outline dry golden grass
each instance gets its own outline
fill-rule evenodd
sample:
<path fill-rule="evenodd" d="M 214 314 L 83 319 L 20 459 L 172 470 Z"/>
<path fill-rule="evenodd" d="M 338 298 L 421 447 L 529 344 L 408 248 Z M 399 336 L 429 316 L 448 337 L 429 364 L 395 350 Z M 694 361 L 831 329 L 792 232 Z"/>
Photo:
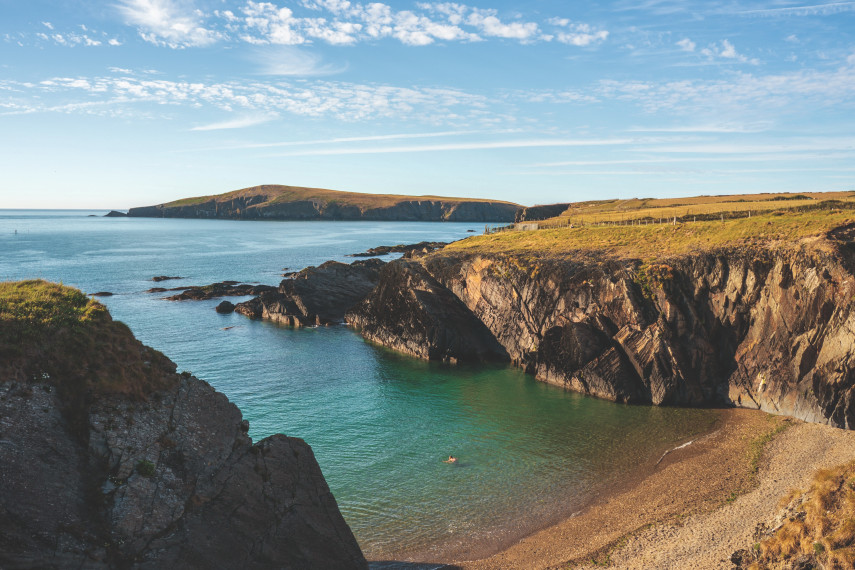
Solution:
<path fill-rule="evenodd" d="M 786 566 L 793 559 L 805 556 L 813 557 L 822 567 L 831 570 L 851 569 L 855 563 L 855 461 L 834 468 L 819 470 L 815 475 L 810 488 L 807 492 L 795 491 L 788 496 L 786 505 L 790 512 L 788 519 L 773 535 L 760 543 L 757 552 L 759 558 L 749 567 L 756 569 L 778 568 Z"/>
<path fill-rule="evenodd" d="M 612 223 L 648 219 L 667 219 L 675 217 L 707 216 L 724 213 L 725 215 L 752 212 L 760 213 L 772 210 L 810 207 L 824 201 L 835 200 L 846 202 L 855 202 L 855 193 L 849 191 L 841 192 L 805 193 L 748 194 L 724 196 L 703 196 L 683 198 L 659 199 L 637 199 L 581 202 L 572 204 L 561 216 L 543 221 L 542 226 L 554 225 L 608 222 Z"/>
<path fill-rule="evenodd" d="M 357 206 L 362 209 L 394 206 L 399 202 L 411 200 L 441 200 L 445 202 L 487 202 L 508 204 L 512 203 L 496 200 L 431 196 L 413 196 L 348 192 L 316 188 L 297 187 L 278 185 L 262 185 L 229 192 L 224 194 L 187 198 L 167 203 L 166 207 L 186 206 L 199 204 L 214 200 L 218 202 L 227 202 L 236 198 L 244 198 L 258 196 L 263 197 L 265 205 L 295 201 L 316 201 L 324 203 L 336 202 L 345 205 Z"/>
<path fill-rule="evenodd" d="M 569 227 L 531 231 L 509 231 L 474 237 L 453 243 L 441 251 L 446 252 L 504 254 L 527 258 L 593 256 L 599 259 L 613 258 L 653 259 L 733 245 L 764 246 L 772 242 L 791 242 L 805 237 L 823 235 L 831 229 L 855 220 L 855 212 L 847 210 L 816 210 L 801 212 L 784 210 L 746 218 L 722 221 L 703 221 L 673 224 L 655 224 Z"/>

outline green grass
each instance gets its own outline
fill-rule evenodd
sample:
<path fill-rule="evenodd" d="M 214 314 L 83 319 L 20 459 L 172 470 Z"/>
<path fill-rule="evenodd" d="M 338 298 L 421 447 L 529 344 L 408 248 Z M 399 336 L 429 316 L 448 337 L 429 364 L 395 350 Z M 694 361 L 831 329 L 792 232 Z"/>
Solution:
<path fill-rule="evenodd" d="M 654 259 L 734 245 L 765 246 L 774 242 L 791 242 L 806 237 L 823 235 L 833 228 L 855 220 L 855 212 L 848 210 L 815 210 L 804 212 L 785 210 L 751 217 L 722 221 L 704 221 L 670 224 L 613 225 L 521 231 L 509 231 L 473 237 L 450 244 L 441 251 L 477 254 L 501 254 L 526 257 L 585 257 L 629 259 Z"/>
<path fill-rule="evenodd" d="M 246 198 L 259 196 L 264 199 L 257 206 L 266 206 L 291 202 L 312 200 L 327 204 L 336 204 L 340 206 L 355 206 L 361 209 L 389 207 L 404 201 L 417 200 L 441 200 L 445 202 L 487 202 L 512 204 L 504 201 L 469 198 L 461 198 L 434 196 L 413 196 L 386 194 L 372 194 L 340 191 L 316 188 L 297 187 L 278 185 L 263 185 L 238 190 L 218 195 L 194 197 L 181 199 L 164 204 L 165 208 L 197 205 L 212 201 L 220 203 L 230 201 L 236 198 Z"/>
<path fill-rule="evenodd" d="M 76 289 L 39 280 L 15 282 L 0 282 L 0 376 L 9 381 L 46 383 L 56 384 L 65 400 L 78 402 L 88 394 L 98 392 L 124 393 L 142 398 L 153 390 L 167 387 L 175 383 L 174 364 L 162 354 L 141 344 L 123 323 L 113 321 L 105 307 Z"/>
<path fill-rule="evenodd" d="M 0 321 L 7 327 L 13 327 L 19 334 L 37 335 L 41 332 L 63 327 L 77 328 L 85 323 L 91 322 L 103 316 L 106 312 L 105 306 L 87 297 L 78 290 L 39 280 L 17 282 L 0 282 Z"/>

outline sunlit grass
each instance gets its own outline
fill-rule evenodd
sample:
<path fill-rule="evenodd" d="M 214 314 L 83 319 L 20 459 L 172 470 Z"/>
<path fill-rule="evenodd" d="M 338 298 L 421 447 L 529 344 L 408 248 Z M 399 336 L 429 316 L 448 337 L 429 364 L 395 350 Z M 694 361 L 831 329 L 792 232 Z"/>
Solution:
<path fill-rule="evenodd" d="M 736 244 L 753 245 L 766 245 L 775 241 L 790 242 L 805 237 L 823 235 L 833 228 L 855 220 L 855 212 L 847 210 L 815 210 L 804 212 L 785 210 L 752 217 L 721 221 L 702 221 L 673 224 L 669 223 L 659 224 L 587 226 L 527 231 L 509 231 L 473 237 L 450 244 L 442 252 L 487 253 L 542 257 L 592 255 L 603 257 L 651 259 Z"/>

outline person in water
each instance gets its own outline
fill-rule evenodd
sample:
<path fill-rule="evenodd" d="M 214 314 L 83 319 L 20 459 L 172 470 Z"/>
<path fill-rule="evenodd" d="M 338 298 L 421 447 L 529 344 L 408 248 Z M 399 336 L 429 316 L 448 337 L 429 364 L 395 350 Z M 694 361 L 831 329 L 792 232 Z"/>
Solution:
<path fill-rule="evenodd" d="M 444 461 L 447 463 L 454 463 L 458 460 L 454 456 L 450 455 L 447 460 Z"/>

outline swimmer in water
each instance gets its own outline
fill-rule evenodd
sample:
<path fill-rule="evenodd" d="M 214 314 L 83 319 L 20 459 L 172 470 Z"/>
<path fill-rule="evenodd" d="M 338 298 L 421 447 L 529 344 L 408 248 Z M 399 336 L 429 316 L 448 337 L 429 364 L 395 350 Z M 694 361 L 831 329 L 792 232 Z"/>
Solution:
<path fill-rule="evenodd" d="M 454 456 L 450 455 L 447 460 L 446 460 L 443 462 L 450 463 L 454 463 L 458 460 Z"/>

